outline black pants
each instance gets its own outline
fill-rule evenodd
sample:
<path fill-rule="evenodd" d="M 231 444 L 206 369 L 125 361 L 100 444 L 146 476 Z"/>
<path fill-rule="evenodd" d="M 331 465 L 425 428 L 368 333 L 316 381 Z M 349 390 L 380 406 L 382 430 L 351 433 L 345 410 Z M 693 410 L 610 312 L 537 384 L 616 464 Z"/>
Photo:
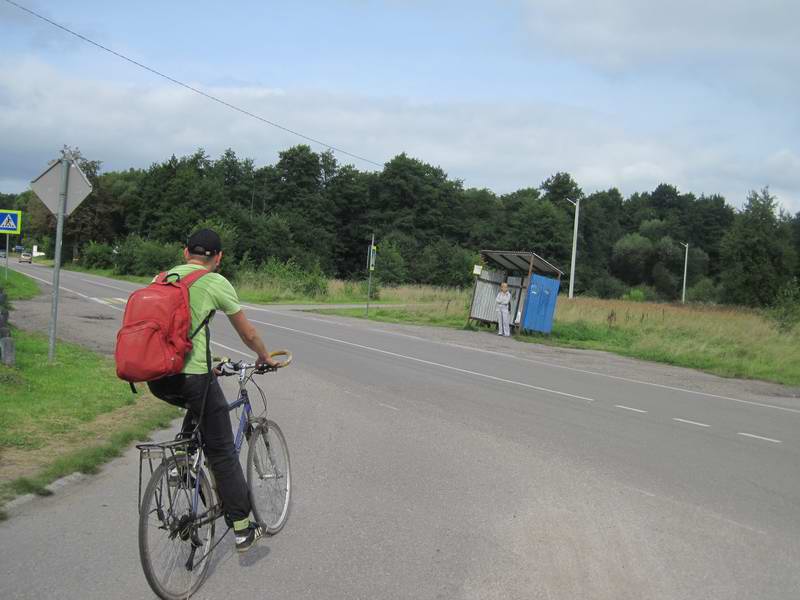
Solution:
<path fill-rule="evenodd" d="M 204 450 L 216 481 L 218 493 L 222 502 L 225 514 L 231 522 L 250 517 L 251 506 L 247 486 L 239 460 L 234 448 L 234 441 L 227 401 L 215 377 L 212 377 L 207 396 L 205 410 L 200 430 L 204 444 Z M 181 374 L 148 383 L 151 392 L 157 397 L 173 405 L 189 409 L 183 424 L 183 431 L 194 429 L 193 421 L 199 418 L 208 375 Z"/>

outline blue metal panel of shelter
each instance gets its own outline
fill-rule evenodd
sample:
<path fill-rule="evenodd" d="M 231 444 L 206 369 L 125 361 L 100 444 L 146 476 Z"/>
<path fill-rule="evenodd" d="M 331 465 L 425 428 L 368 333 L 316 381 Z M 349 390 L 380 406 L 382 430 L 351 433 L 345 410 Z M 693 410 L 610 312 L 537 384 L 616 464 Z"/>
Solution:
<path fill-rule="evenodd" d="M 533 275 L 530 282 L 522 320 L 522 329 L 547 333 L 551 333 L 553 320 L 560 284 L 560 280 L 545 277 L 538 275 Z"/>

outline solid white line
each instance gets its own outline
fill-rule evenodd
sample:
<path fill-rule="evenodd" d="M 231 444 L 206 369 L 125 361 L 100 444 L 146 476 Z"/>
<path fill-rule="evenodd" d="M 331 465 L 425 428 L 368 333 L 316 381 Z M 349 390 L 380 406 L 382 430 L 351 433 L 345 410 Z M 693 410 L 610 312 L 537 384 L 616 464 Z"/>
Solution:
<path fill-rule="evenodd" d="M 114 308 L 112 304 L 109 302 L 101 298 L 91 297 L 90 300 L 103 304 L 110 307 Z"/>
<path fill-rule="evenodd" d="M 773 409 L 791 413 L 800 414 L 800 409 L 785 407 L 757 401 L 750 401 L 732 397 L 646 381 L 583 369 L 515 355 L 497 351 L 478 348 L 452 342 L 433 340 L 423 337 L 371 327 L 362 327 L 362 329 L 380 333 L 419 340 L 434 344 L 438 344 L 482 353 L 495 355 L 549 367 L 621 381 L 706 397 L 725 400 L 743 404 Z M 278 311 L 248 305 L 246 308 L 303 319 L 322 321 L 334 325 L 340 325 L 332 320 L 320 319 L 298 314 L 296 310 L 290 309 Z"/>
<path fill-rule="evenodd" d="M 645 410 L 630 407 L 622 405 L 615 405 L 615 407 L 622 409 L 631 411 L 639 413 L 647 413 L 647 411 Z"/>
<path fill-rule="evenodd" d="M 379 405 L 383 406 L 390 409 L 397 411 L 399 411 L 399 409 L 393 406 L 383 403 L 379 403 Z"/>
<path fill-rule="evenodd" d="M 252 353 L 248 353 L 229 346 L 227 346 L 218 342 L 212 341 L 211 344 L 216 345 L 230 351 L 235 352 L 243 356 L 251 356 Z"/>
<path fill-rule="evenodd" d="M 742 432 L 738 432 L 738 435 L 744 436 L 746 437 L 758 439 L 774 443 L 782 443 L 782 441 L 775 439 L 761 436 L 753 434 Z"/>
<path fill-rule="evenodd" d="M 594 402 L 594 399 L 551 389 L 532 385 L 502 378 L 482 373 L 405 355 L 373 347 L 355 343 L 331 337 L 299 330 L 292 328 L 256 320 L 252 320 L 252 322 L 317 338 L 395 357 L 454 371 L 526 388 L 589 402 Z"/>
<path fill-rule="evenodd" d="M 673 418 L 674 421 L 690 424 L 702 427 L 710 427 L 710 425 L 703 423 L 698 422 L 684 419 L 680 418 Z"/>

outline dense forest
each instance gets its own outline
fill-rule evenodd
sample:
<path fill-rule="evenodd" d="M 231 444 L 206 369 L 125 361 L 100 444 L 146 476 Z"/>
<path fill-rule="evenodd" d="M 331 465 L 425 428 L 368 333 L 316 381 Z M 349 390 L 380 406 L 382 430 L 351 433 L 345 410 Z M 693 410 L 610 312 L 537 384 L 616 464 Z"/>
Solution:
<path fill-rule="evenodd" d="M 720 195 L 696 196 L 665 183 L 648 192 L 635 193 L 626 198 L 615 188 L 584 195 L 578 183 L 567 173 L 556 173 L 539 185 L 499 196 L 488 189 L 465 189 L 461 181 L 450 179 L 443 170 L 401 153 L 376 172 L 362 172 L 352 166 L 338 164 L 332 152 L 317 153 L 303 144 L 281 152 L 276 164 L 257 167 L 252 160 L 238 158 L 232 149 L 214 161 L 202 150 L 141 169 L 100 173 L 101 161 L 79 159 L 95 190 L 68 219 L 65 228 L 65 257 L 76 259 L 88 254 L 119 257 L 114 264 L 118 270 L 136 271 L 131 255 L 176 248 L 200 223 L 218 228 L 225 240 L 228 272 L 257 268 L 270 257 L 340 278 L 363 279 L 367 244 L 373 232 L 378 246 L 378 275 L 384 284 L 412 282 L 463 286 L 471 281 L 471 267 L 480 249 L 533 250 L 563 270 L 568 279 L 574 210 L 571 200 L 581 199 L 575 292 L 613 298 L 633 291 L 641 298 L 672 300 L 680 297 L 684 263 L 684 243 L 689 243 L 688 268 L 689 300 L 768 306 L 800 272 L 800 212 L 793 217 L 778 209 L 777 200 L 765 189 L 751 192 L 737 211 Z M 0 206 L 25 210 L 24 245 L 38 243 L 51 252 L 55 219 L 30 191 L 17 195 L 0 195 Z"/>

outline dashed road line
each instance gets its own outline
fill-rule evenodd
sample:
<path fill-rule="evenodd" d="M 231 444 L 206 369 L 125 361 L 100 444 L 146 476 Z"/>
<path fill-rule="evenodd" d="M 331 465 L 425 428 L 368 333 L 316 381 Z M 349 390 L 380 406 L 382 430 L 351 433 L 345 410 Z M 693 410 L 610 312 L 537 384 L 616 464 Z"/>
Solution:
<path fill-rule="evenodd" d="M 615 407 L 626 410 L 639 413 L 647 413 L 648 411 L 636 408 L 626 406 L 622 405 L 615 405 Z"/>
<path fill-rule="evenodd" d="M 741 404 L 762 407 L 791 413 L 800 414 L 800 409 L 744 399 L 652 382 L 564 365 L 528 357 L 519 356 L 503 352 L 474 347 L 449 341 L 433 340 L 423 337 L 368 326 L 369 322 L 364 329 L 389 335 L 404 337 L 476 352 L 495 355 L 558 369 L 566 370 L 620 381 L 705 397 L 724 400 Z M 304 314 L 298 314 L 299 311 L 289 309 L 279 311 L 251 305 L 247 306 L 243 305 L 244 308 L 304 319 L 319 321 L 334 325 L 340 325 L 332 320 L 315 318 Z"/>
<path fill-rule="evenodd" d="M 679 422 L 707 428 L 712 426 L 708 424 L 680 418 L 673 418 L 672 420 Z"/>
<path fill-rule="evenodd" d="M 756 439 L 767 441 L 773 443 L 777 443 L 779 444 L 783 441 L 779 440 L 745 432 L 738 432 L 738 435 Z"/>

